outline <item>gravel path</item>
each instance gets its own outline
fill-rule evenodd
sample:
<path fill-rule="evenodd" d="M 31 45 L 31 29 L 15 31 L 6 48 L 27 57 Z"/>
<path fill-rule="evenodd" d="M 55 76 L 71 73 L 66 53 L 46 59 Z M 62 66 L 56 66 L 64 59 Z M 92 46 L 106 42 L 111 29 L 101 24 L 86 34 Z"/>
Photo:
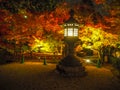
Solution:
<path fill-rule="evenodd" d="M 120 90 L 120 82 L 112 73 L 109 69 L 105 68 L 97 68 L 93 66 L 86 66 L 87 76 L 83 77 L 79 77 L 67 78 L 60 76 L 57 72 L 56 74 L 55 69 L 56 65 L 54 64 L 43 65 L 42 63 L 26 62 L 23 64 L 15 63 L 4 65 L 0 65 L 0 90 Z"/>

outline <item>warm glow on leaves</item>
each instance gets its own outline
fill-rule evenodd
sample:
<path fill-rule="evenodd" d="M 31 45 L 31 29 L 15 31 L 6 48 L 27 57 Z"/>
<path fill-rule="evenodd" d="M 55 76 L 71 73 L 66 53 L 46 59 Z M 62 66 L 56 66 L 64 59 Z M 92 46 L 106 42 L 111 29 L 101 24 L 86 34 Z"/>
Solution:
<path fill-rule="evenodd" d="M 108 45 L 116 44 L 116 43 L 118 40 L 118 35 L 116 35 L 109 33 L 105 32 L 101 27 L 86 26 L 85 26 L 80 33 L 82 33 L 82 37 L 81 35 L 80 38 L 83 43 L 83 47 L 87 47 L 89 42 L 92 43 L 93 43 L 93 47 L 91 48 L 97 49 L 98 49 L 98 48 L 101 44 Z"/>
<path fill-rule="evenodd" d="M 10 13 L 9 11 L 2 9 L 4 10 L 0 10 L 0 41 L 9 40 L 9 42 L 11 42 L 15 41 L 16 44 L 20 46 L 26 44 L 31 47 L 35 49 L 36 47 L 37 49 L 39 45 L 45 46 L 43 47 L 46 48 L 49 50 L 48 48 L 54 44 L 50 44 L 56 41 L 59 41 L 63 39 L 64 38 L 62 34 L 63 34 L 63 29 L 61 26 L 65 21 L 69 19 L 69 11 L 71 8 L 70 6 L 69 8 L 69 3 L 63 2 L 64 3 L 57 4 L 56 8 L 54 10 L 47 12 L 49 11 L 37 12 L 31 12 L 27 9 L 25 8 L 21 9 L 21 8 L 18 9 L 18 13 Z M 104 16 L 102 13 L 103 8 L 97 9 L 97 6 L 101 5 L 99 4 L 104 4 L 103 6 L 107 8 L 108 8 L 105 3 L 107 1 L 105 0 L 93 0 L 92 4 L 93 3 L 96 3 L 95 8 L 93 8 L 94 6 L 95 5 L 91 6 L 89 4 L 89 0 L 87 3 L 81 4 L 77 4 L 76 6 L 72 7 L 75 11 L 75 15 L 74 18 L 79 22 L 82 27 L 80 29 L 80 39 L 83 41 L 84 45 L 87 45 L 86 41 L 87 42 L 95 43 L 93 45 L 94 48 L 98 48 L 101 44 L 114 44 L 118 42 L 118 33 L 120 36 L 119 28 L 120 30 L 120 27 L 119 22 L 120 24 L 119 15 L 119 8 L 117 9 L 111 6 L 112 9 L 107 11 L 110 11 L 111 16 Z M 96 20 L 96 24 L 95 22 Z"/>

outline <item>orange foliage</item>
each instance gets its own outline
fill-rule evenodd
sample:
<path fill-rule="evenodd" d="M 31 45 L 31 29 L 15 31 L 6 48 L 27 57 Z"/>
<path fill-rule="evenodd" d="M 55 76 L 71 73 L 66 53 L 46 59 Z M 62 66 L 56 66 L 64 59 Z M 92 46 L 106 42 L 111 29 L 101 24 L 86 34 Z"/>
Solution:
<path fill-rule="evenodd" d="M 96 4 L 101 4 L 105 2 L 105 0 L 94 0 Z"/>
<path fill-rule="evenodd" d="M 22 45 L 23 44 L 27 42 L 29 46 L 30 44 L 31 46 L 32 42 L 33 44 L 35 39 L 32 37 L 35 37 L 40 40 L 44 39 L 48 39 L 46 38 L 47 34 L 53 34 L 52 36 L 56 38 L 56 39 L 60 39 L 61 38 L 57 38 L 55 37 L 60 37 L 59 33 L 62 29 L 59 24 L 61 24 L 65 21 L 63 20 L 67 20 L 69 16 L 68 14 L 68 10 L 63 8 L 64 7 L 60 8 L 59 7 L 54 10 L 55 11 L 50 12 L 36 13 L 38 14 L 34 13 L 31 13 L 25 10 L 19 10 L 19 13 L 14 14 L 10 14 L 8 11 L 4 10 L 0 10 L 0 34 L 4 36 L 4 39 L 12 41 L 13 40 L 15 40 L 16 44 L 21 44 L 22 41 Z"/>
<path fill-rule="evenodd" d="M 59 4 L 54 11 L 49 12 L 37 13 L 32 13 L 25 10 L 20 9 L 19 13 L 13 14 L 5 10 L 0 10 L 0 39 L 4 38 L 8 40 L 12 40 L 15 39 L 17 44 L 19 44 L 21 42 L 26 43 L 24 42 L 28 42 L 30 46 L 32 42 L 33 44 L 35 39 L 35 38 L 39 39 L 39 40 L 46 39 L 47 35 L 50 34 L 48 35 L 52 34 L 51 36 L 57 39 L 62 39 L 60 35 L 62 28 L 60 25 L 64 23 L 70 16 L 69 15 L 69 9 L 71 9 L 67 7 L 67 3 L 62 3 L 64 4 Z M 85 26 L 90 26 L 96 28 L 102 28 L 103 30 L 107 29 L 111 30 L 110 32 L 112 33 L 112 31 L 111 27 L 115 22 L 115 18 L 111 17 L 104 17 L 104 19 L 106 23 L 110 23 L 110 25 L 104 25 L 100 17 L 97 18 L 98 22 L 96 25 L 93 23 L 91 15 L 87 14 L 88 15 L 89 15 L 88 17 L 82 16 L 79 18 L 80 15 L 76 15 L 78 21 L 81 22 L 82 20 L 86 22 Z M 100 4 L 105 2 L 105 0 L 95 0 L 96 4 Z M 111 10 L 112 15 L 116 14 L 115 13 L 114 9 L 112 12 Z M 85 33 L 81 33 L 81 36 L 84 36 Z M 88 7 L 87 7 L 83 5 L 84 8 L 90 8 Z M 79 13 L 79 10 L 77 8 L 76 12 L 78 11 Z M 92 33 L 87 34 L 90 36 L 91 34 Z M 75 7 L 78 8 L 80 6 Z M 108 34 L 111 36 L 113 35 Z M 81 8 L 80 10 L 82 10 Z M 105 36 L 107 36 L 106 34 Z M 34 38 L 32 37 L 36 37 Z"/>
<path fill-rule="evenodd" d="M 12 16 L 8 11 L 4 10 L 0 10 L 0 16 L 1 14 L 0 19 L 0 33 L 2 36 L 5 35 L 9 35 L 11 26 L 12 21 L 13 23 Z M 2 38 L 1 37 L 1 39 L 2 39 Z"/>

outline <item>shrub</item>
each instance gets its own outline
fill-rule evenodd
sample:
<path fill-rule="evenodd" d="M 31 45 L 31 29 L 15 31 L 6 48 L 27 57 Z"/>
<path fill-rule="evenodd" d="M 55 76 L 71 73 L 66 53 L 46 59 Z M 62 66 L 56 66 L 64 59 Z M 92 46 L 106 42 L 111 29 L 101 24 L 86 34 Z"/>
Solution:
<path fill-rule="evenodd" d="M 5 49 L 0 49 L 0 64 L 4 64 L 10 62 L 14 61 L 13 60 L 13 55 Z"/>
<path fill-rule="evenodd" d="M 87 56 L 93 56 L 93 51 L 90 49 L 84 49 L 84 53 L 85 52 Z"/>
<path fill-rule="evenodd" d="M 120 58 L 115 57 L 111 57 L 110 59 L 113 66 L 118 69 L 120 70 Z"/>

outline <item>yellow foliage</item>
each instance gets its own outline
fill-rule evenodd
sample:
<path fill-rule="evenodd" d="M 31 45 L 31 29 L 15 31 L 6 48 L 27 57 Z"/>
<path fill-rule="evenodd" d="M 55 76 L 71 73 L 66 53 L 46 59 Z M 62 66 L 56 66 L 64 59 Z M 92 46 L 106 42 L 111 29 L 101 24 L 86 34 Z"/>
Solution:
<path fill-rule="evenodd" d="M 32 50 L 35 50 L 36 48 L 40 48 L 41 52 L 42 51 L 48 52 L 51 51 L 49 45 L 49 43 L 47 42 L 45 42 L 42 40 L 35 39 L 34 44 L 32 46 Z"/>
<path fill-rule="evenodd" d="M 101 27 L 96 27 L 98 28 L 91 26 L 85 26 L 82 31 L 81 31 L 83 35 L 82 35 L 79 37 L 83 43 L 82 47 L 86 48 L 90 45 L 87 44 L 90 42 L 93 43 L 92 47 L 90 48 L 98 49 L 101 44 L 108 45 L 109 44 L 110 45 L 116 43 L 118 40 L 118 35 L 116 35 L 109 33 L 105 32 Z M 88 43 L 86 43 L 87 41 Z"/>

